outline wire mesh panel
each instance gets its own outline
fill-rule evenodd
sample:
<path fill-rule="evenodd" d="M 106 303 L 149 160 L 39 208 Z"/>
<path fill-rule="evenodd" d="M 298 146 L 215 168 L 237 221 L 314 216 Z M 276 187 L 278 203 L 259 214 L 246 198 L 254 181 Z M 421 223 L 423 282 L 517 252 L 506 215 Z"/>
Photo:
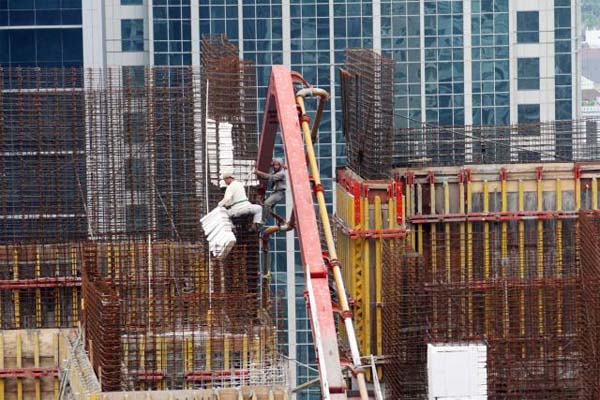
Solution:
<path fill-rule="evenodd" d="M 363 49 L 348 49 L 346 53 L 345 68 L 340 70 L 342 88 L 343 130 L 346 139 L 348 167 L 366 179 L 377 179 L 389 176 L 388 172 L 392 164 L 393 148 L 393 87 L 394 65 L 393 60 L 382 56 L 372 51 Z"/>
<path fill-rule="evenodd" d="M 86 134 L 84 120 L 85 103 L 81 70 L 69 69 L 0 69 L 0 222 L 1 226 L 0 243 L 21 242 L 35 242 L 54 243 L 58 241 L 85 239 L 87 232 L 83 194 L 86 190 L 85 168 L 86 164 Z"/>
<path fill-rule="evenodd" d="M 222 264 L 205 264 L 205 246 L 201 244 L 166 242 L 122 241 L 95 245 L 87 248 L 84 275 L 84 294 L 87 304 L 84 323 L 88 333 L 90 349 L 98 356 L 94 365 L 101 378 L 104 390 L 123 390 L 197 388 L 209 385 L 232 386 L 243 384 L 260 384 L 265 385 L 284 383 L 284 375 L 275 348 L 275 333 L 267 313 L 259 308 L 256 269 L 242 258 L 252 251 L 248 242 L 238 245 L 230 257 Z"/>
<path fill-rule="evenodd" d="M 258 137 L 256 101 L 256 71 L 253 63 L 239 59 L 237 47 L 231 44 L 224 35 L 202 38 L 202 66 L 203 78 L 201 88 L 202 93 L 203 125 L 203 134 L 204 156 L 206 160 L 205 171 L 207 178 L 204 188 L 209 207 L 214 207 L 221 196 L 220 190 L 223 186 L 220 176 L 223 170 L 231 169 L 237 179 L 242 181 L 247 187 L 256 185 L 258 183 L 254 174 L 255 162 L 258 149 Z"/>
<path fill-rule="evenodd" d="M 385 367 L 384 378 L 387 399 L 422 399 L 427 397 L 427 336 L 429 329 L 427 318 L 430 312 L 430 306 L 420 291 L 421 289 L 417 283 L 421 280 L 420 275 L 425 273 L 425 266 L 422 258 L 408 246 L 404 239 L 393 239 L 384 242 L 383 254 L 384 256 L 382 297 L 384 306 L 383 325 L 383 351 L 390 359 L 389 365 Z"/>
<path fill-rule="evenodd" d="M 115 69 L 86 71 L 86 106 L 87 152 L 86 169 L 87 191 L 85 195 L 90 238 L 95 239 L 136 235 L 144 238 L 150 233 L 154 238 L 180 240 L 199 240 L 198 222 L 203 199 L 197 196 L 197 186 L 202 184 L 202 174 L 196 174 L 196 168 L 201 168 L 201 160 L 196 159 L 194 151 L 194 139 L 200 133 L 195 121 L 201 110 L 196 106 L 193 80 L 198 79 L 199 71 L 188 68 L 158 68 L 145 70 L 143 86 Z"/>
<path fill-rule="evenodd" d="M 257 150 L 255 66 L 238 59 L 237 50 L 221 37 L 204 39 L 203 68 L 166 68 L 83 70 L 0 69 L 0 265 L 0 326 L 5 329 L 73 326 L 80 322 L 80 306 L 88 351 L 105 390 L 164 389 L 283 384 L 286 378 L 276 348 L 275 330 L 266 306 L 270 303 L 259 266 L 258 234 L 247 231 L 251 221 L 246 216 L 232 220 L 237 242 L 229 256 L 222 260 L 210 259 L 199 220 L 223 195 L 222 170 L 230 167 L 252 195 L 256 181 L 253 173 Z"/>
<path fill-rule="evenodd" d="M 403 394 L 412 389 L 408 398 L 422 398 L 427 392 L 425 381 L 415 378 L 406 383 L 402 378 L 425 370 L 425 344 L 485 343 L 487 347 L 487 381 L 488 399 L 589 399 L 586 380 L 593 379 L 584 365 L 597 361 L 582 343 L 595 341 L 594 312 L 594 269 L 588 266 L 587 275 L 582 273 L 583 242 L 580 234 L 578 213 L 581 208 L 598 209 L 598 163 L 545 163 L 537 164 L 429 168 L 398 170 L 405 183 L 406 222 L 410 225 L 406 244 L 388 247 L 384 269 L 384 302 L 389 313 L 400 313 L 403 317 L 388 328 L 392 347 L 396 342 L 404 345 L 391 354 L 393 368 L 385 374 Z M 422 265 L 417 271 L 401 257 L 409 253 L 405 248 L 414 250 Z M 585 246 L 592 260 L 597 243 L 589 240 Z M 409 355 L 416 365 L 401 364 Z"/>
<path fill-rule="evenodd" d="M 600 247 L 597 242 L 600 234 L 600 214 L 596 212 L 581 211 L 579 222 L 579 240 L 581 272 L 582 306 L 581 320 L 583 327 L 583 333 L 580 339 L 581 354 L 584 374 L 583 375 L 583 399 L 595 399 L 600 391 L 600 370 L 596 367 L 600 359 Z"/>
<path fill-rule="evenodd" d="M 535 124 L 518 124 L 506 126 L 440 126 L 423 122 L 420 128 L 398 128 L 396 134 L 394 163 L 401 167 L 420 166 L 453 166 L 469 164 L 495 164 L 518 163 L 563 162 L 582 160 L 596 160 L 600 155 L 600 146 L 598 142 L 598 119 L 589 118 L 579 120 L 546 122 Z"/>
<path fill-rule="evenodd" d="M 526 248 L 524 255 L 514 239 L 505 254 L 500 246 L 500 227 L 486 235 L 474 232 L 472 236 L 461 236 L 458 229 L 449 233 L 439 227 L 430 244 L 425 245 L 422 258 L 405 250 L 397 243 L 387 243 L 384 298 L 388 336 L 384 343 L 392 360 L 385 377 L 395 398 L 420 399 L 427 395 L 426 343 L 449 343 L 482 342 L 487 344 L 488 399 L 581 399 L 585 387 L 582 351 L 578 341 L 586 334 L 580 318 L 582 295 L 574 247 L 575 221 L 565 222 L 562 239 L 556 239 L 554 225 L 543 230 L 545 241 L 543 268 L 539 266 L 538 232 L 535 226 L 525 229 Z M 472 252 L 465 252 L 468 241 L 472 246 Z M 556 240 L 561 240 L 559 253 Z M 432 235 L 428 229 L 424 234 Z"/>

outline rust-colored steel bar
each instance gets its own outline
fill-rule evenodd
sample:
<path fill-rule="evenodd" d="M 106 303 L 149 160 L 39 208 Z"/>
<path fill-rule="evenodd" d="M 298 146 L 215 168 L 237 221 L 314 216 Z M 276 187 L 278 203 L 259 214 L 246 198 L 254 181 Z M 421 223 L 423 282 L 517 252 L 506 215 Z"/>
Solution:
<path fill-rule="evenodd" d="M 342 104 L 344 115 L 342 126 L 347 146 L 347 163 L 348 167 L 366 179 L 377 179 L 389 177 L 389 171 L 392 166 L 393 156 L 393 144 L 394 98 L 393 94 L 394 62 L 391 58 L 382 56 L 372 50 L 364 49 L 348 49 L 345 53 L 345 67 L 340 70 L 341 84 Z"/>
<path fill-rule="evenodd" d="M 597 324 L 600 302 L 597 295 L 600 272 L 597 267 L 600 250 L 597 241 L 600 217 L 597 212 L 581 212 L 576 220 L 550 220 L 543 223 L 543 263 L 539 264 L 539 229 L 536 221 L 524 221 L 523 233 L 517 223 L 504 227 L 500 224 L 490 225 L 486 236 L 482 222 L 472 222 L 472 234 L 467 235 L 460 227 L 461 222 L 452 223 L 449 230 L 437 227 L 434 241 L 423 242 L 423 257 L 419 256 L 400 239 L 388 240 L 384 248 L 384 331 L 384 351 L 391 359 L 385 370 L 385 378 L 395 398 L 419 398 L 427 394 L 426 356 L 428 343 L 484 342 L 487 346 L 487 375 L 488 397 L 494 399 L 552 398 L 571 399 L 593 398 L 598 391 L 597 370 L 590 366 L 600 360 L 594 348 L 598 346 Z M 474 259 L 472 278 L 466 279 L 462 274 L 462 253 L 469 247 Z M 543 304 L 542 314 L 544 330 L 540 330 L 540 311 L 539 304 Z M 423 228 L 426 237 L 432 226 L 424 223 Z M 472 302 L 472 313 L 465 310 L 468 299 Z M 556 235 L 559 221 L 561 236 Z M 435 274 L 431 267 L 435 257 Z M 484 271 L 484 258 L 488 269 Z"/>
<path fill-rule="evenodd" d="M 237 49 L 225 37 L 203 38 L 202 67 L 125 67 L 100 70 L 0 68 L 0 323 L 1 329 L 73 327 L 82 322 L 88 354 L 105 390 L 194 389 L 192 388 L 282 384 L 285 378 L 278 353 L 275 326 L 270 314 L 269 280 L 259 270 L 259 235 L 247 231 L 251 221 L 244 217 L 233 219 L 237 244 L 225 260 L 210 260 L 198 219 L 222 197 L 221 169 L 232 167 L 253 200 L 256 195 L 255 165 L 257 150 L 257 89 L 254 63 L 240 60 Z M 211 373 L 211 380 L 203 381 L 185 378 L 201 370 Z M 228 377 L 218 371 L 233 371 Z M 254 369 L 257 373 L 237 373 Z"/>

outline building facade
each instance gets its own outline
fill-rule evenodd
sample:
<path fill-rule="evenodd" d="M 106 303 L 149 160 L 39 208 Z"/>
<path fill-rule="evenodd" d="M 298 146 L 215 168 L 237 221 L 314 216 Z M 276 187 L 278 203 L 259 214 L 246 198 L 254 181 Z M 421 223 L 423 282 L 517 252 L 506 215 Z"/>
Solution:
<path fill-rule="evenodd" d="M 25 0 L 2 0 L 0 4 L 0 75 L 2 123 L 0 133 L 0 242 L 25 242 L 38 239 L 51 241 L 64 236 L 74 239 L 85 237 L 86 231 L 83 205 L 74 188 L 85 190 L 85 182 L 76 178 L 85 172 L 85 132 L 82 124 L 65 126 L 66 121 L 84 106 L 80 90 L 82 86 L 83 49 L 82 0 L 43 1 Z M 39 96 L 40 91 L 28 90 L 37 87 L 46 92 L 47 96 Z M 32 132 L 37 132 L 44 140 L 36 141 Z M 37 118 L 48 111 L 53 115 L 49 118 Z"/>
<path fill-rule="evenodd" d="M 83 48 L 81 0 L 44 1 L 24 0 L 2 0 L 0 4 L 0 66 L 5 67 L 83 67 Z"/>
<path fill-rule="evenodd" d="M 574 119 L 579 115 L 578 49 L 580 45 L 578 26 L 579 1 L 575 0 L 533 1 L 504 0 L 454 1 L 381 1 L 381 47 L 384 52 L 388 51 L 397 62 L 395 95 L 396 99 L 396 127 L 418 127 L 422 124 L 433 126 L 502 126 Z M 548 140 L 554 143 L 557 158 L 571 159 L 573 155 L 572 139 L 568 134 L 560 132 Z M 507 138 L 514 147 L 523 143 L 540 141 L 535 137 L 524 138 L 521 133 L 519 137 Z M 402 146 L 406 142 L 399 136 L 397 145 Z M 518 161 L 507 156 L 503 161 Z M 540 135 L 535 129 L 532 136 Z M 407 160 L 396 159 L 401 164 Z"/>

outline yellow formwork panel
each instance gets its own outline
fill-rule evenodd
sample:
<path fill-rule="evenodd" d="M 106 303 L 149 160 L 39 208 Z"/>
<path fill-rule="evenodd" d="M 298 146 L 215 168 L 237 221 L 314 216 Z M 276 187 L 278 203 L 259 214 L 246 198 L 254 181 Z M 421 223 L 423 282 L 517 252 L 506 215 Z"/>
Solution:
<path fill-rule="evenodd" d="M 58 336 L 72 332 L 70 329 L 30 329 L 28 330 L 8 330 L 0 331 L 0 367 L 6 375 L 0 382 L 0 399 L 32 399 L 39 400 L 52 399 L 56 398 L 55 384 L 62 361 L 57 356 L 59 347 Z"/>
<path fill-rule="evenodd" d="M 406 235 L 404 228 L 399 222 L 404 214 L 402 196 L 398 203 L 395 180 L 365 181 L 348 169 L 338 174 L 338 182 L 336 190 L 336 213 L 334 218 L 337 226 L 337 242 L 346 288 L 351 301 L 355 326 L 361 354 L 383 356 L 383 336 L 382 325 L 383 317 L 382 290 L 383 264 L 382 255 L 384 242 L 390 238 Z M 377 371 L 381 376 L 381 367 Z"/>

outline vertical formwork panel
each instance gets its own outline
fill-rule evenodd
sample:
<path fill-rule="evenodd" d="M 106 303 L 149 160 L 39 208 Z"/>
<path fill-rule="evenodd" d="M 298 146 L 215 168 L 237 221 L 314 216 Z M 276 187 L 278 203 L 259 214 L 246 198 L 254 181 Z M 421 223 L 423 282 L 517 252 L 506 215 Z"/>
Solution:
<path fill-rule="evenodd" d="M 401 225 L 402 219 L 402 195 L 398 190 L 399 186 L 392 180 L 383 181 L 364 180 L 349 169 L 338 172 L 337 197 L 337 207 L 335 217 L 337 229 L 337 242 L 343 267 L 344 279 L 352 307 L 361 354 L 379 356 L 384 354 L 383 345 L 385 334 L 383 324 L 385 319 L 383 300 L 384 270 L 384 248 L 386 241 L 405 236 L 405 231 Z M 379 368 L 379 376 L 383 370 Z"/>

